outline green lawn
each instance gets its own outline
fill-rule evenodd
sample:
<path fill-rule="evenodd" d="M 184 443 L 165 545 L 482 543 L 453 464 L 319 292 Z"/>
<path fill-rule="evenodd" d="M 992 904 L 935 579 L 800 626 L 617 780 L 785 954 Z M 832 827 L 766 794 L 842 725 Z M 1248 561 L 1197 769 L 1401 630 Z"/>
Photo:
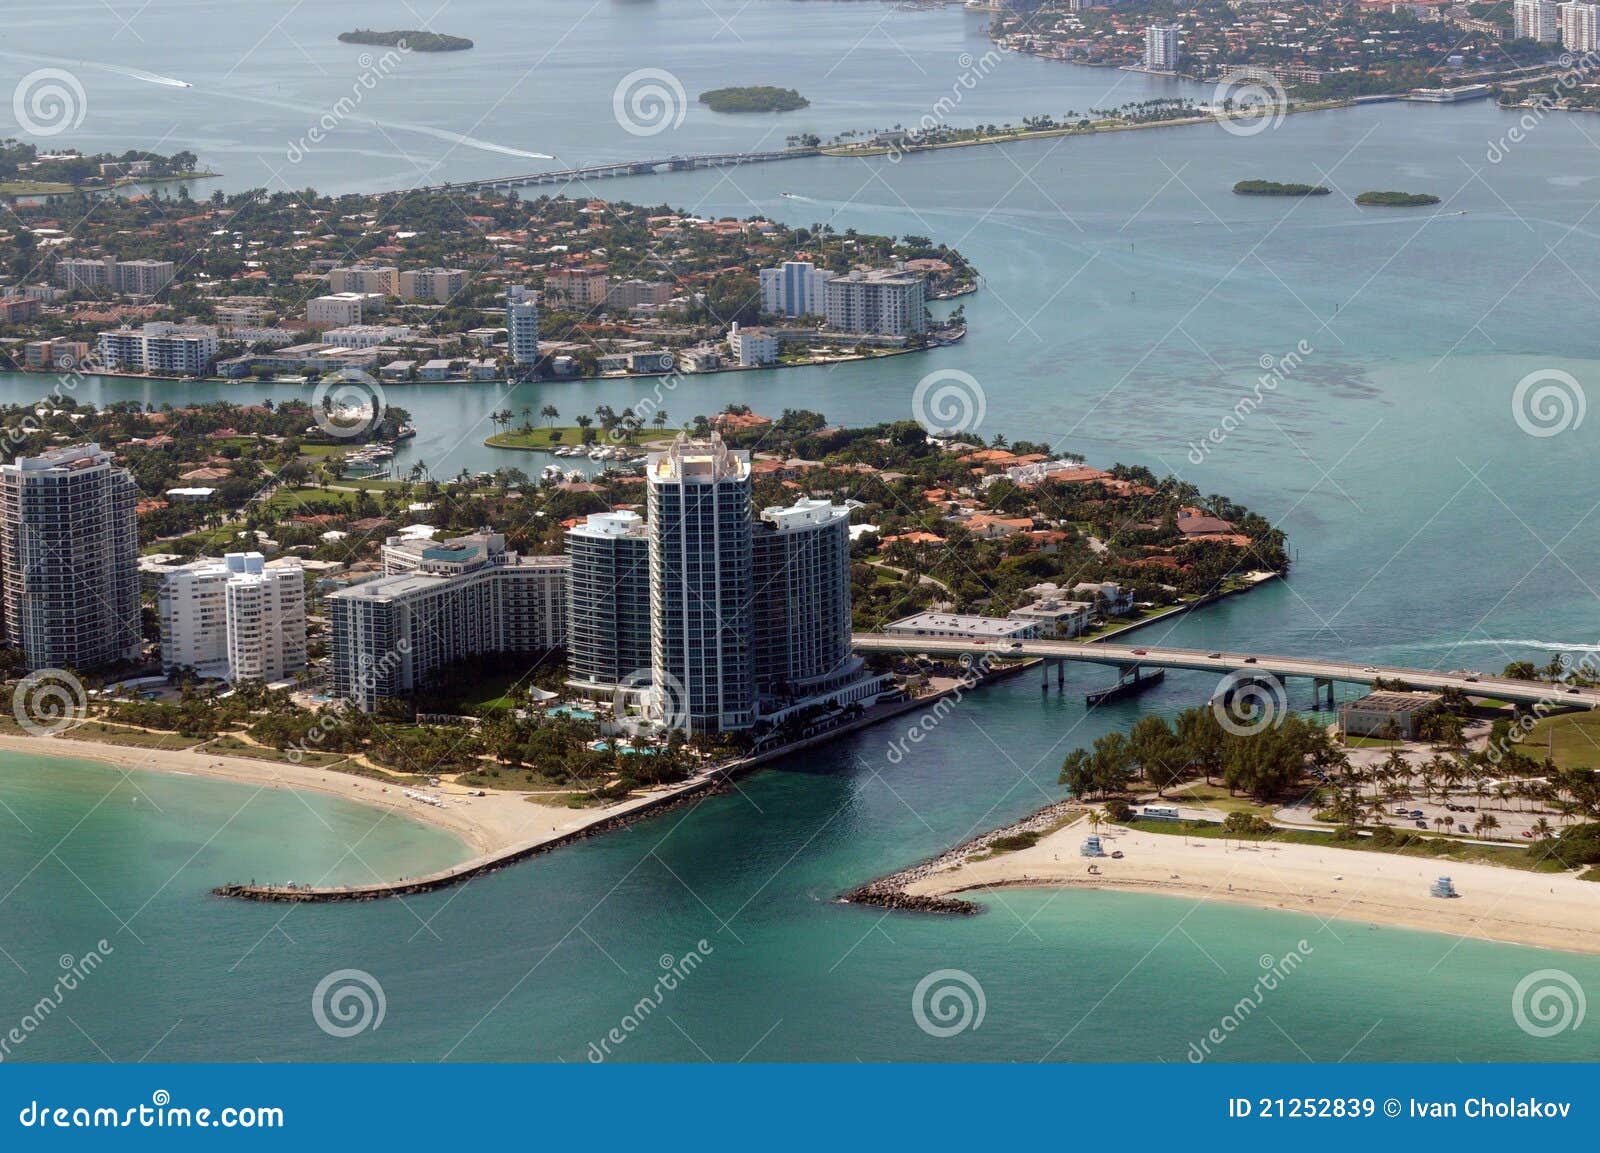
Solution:
<path fill-rule="evenodd" d="M 223 735 L 206 743 L 201 751 L 223 755 L 242 757 L 281 763 L 296 763 L 315 768 L 331 767 L 346 759 L 344 755 L 312 752 L 308 751 L 301 753 L 298 760 L 290 757 L 290 750 L 272 749 L 250 744 L 233 736 Z"/>
<path fill-rule="evenodd" d="M 531 430 L 511 429 L 493 434 L 484 441 L 490 447 L 540 450 L 583 444 L 583 430 L 576 427 L 558 427 L 554 428 L 536 427 Z M 639 429 L 620 437 L 606 433 L 596 427 L 589 430 L 595 434 L 595 444 L 623 444 L 635 446 L 671 435 L 673 430 L 669 427 L 659 430 L 652 428 Z"/>
<path fill-rule="evenodd" d="M 170 732 L 165 733 L 123 728 L 96 721 L 89 721 L 61 732 L 61 736 L 70 739 L 104 743 L 130 747 L 181 750 L 191 749 L 199 743 L 199 739 Z"/>
<path fill-rule="evenodd" d="M 1270 836 L 1250 839 L 1358 851 L 1380 852 L 1453 861 L 1486 863 L 1539 872 L 1566 872 L 1566 868 L 1555 860 L 1541 856 L 1534 844 L 1527 847 L 1468 844 L 1452 838 L 1415 832 L 1403 834 L 1408 843 L 1378 844 L 1371 836 L 1352 840 L 1338 840 L 1330 833 L 1317 830 L 1276 829 Z M 1137 819 L 1126 824 L 1138 831 L 1212 839 L 1237 839 L 1223 831 L 1221 825 L 1210 822 L 1180 822 Z"/>
<path fill-rule="evenodd" d="M 1543 761 L 1548 754 L 1560 768 L 1585 767 L 1600 767 L 1600 711 L 1585 711 L 1562 715 L 1546 717 L 1536 722 L 1519 744 L 1522 752 L 1537 761 Z"/>

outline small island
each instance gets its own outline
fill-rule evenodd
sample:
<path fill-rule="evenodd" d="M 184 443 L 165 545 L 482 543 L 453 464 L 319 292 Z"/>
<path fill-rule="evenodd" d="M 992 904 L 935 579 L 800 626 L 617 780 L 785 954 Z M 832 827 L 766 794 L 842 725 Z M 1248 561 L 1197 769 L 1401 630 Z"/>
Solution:
<path fill-rule="evenodd" d="M 795 90 L 768 86 L 723 87 L 700 93 L 698 101 L 705 104 L 714 112 L 725 113 L 782 112 L 795 110 L 809 106 L 810 101 Z"/>
<path fill-rule="evenodd" d="M 1440 203 L 1440 197 L 1431 194 L 1394 191 L 1365 191 L 1355 198 L 1356 205 L 1369 206 L 1411 207 L 1434 205 Z"/>
<path fill-rule="evenodd" d="M 340 34 L 338 38 L 342 43 L 403 48 L 407 50 L 421 52 L 446 52 L 467 50 L 474 47 L 474 42 L 470 39 L 420 30 L 379 31 L 363 29 Z"/>
<path fill-rule="evenodd" d="M 1298 183 L 1285 183 L 1254 179 L 1238 181 L 1233 187 L 1233 192 L 1238 195 L 1261 196 L 1286 196 L 1293 197 L 1329 195 L 1331 190 L 1327 186 Z"/>

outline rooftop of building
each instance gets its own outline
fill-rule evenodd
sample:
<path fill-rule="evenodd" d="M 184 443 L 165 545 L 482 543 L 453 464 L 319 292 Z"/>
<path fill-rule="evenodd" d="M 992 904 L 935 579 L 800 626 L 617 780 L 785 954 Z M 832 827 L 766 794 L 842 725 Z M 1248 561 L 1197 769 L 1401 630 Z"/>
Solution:
<path fill-rule="evenodd" d="M 1379 690 L 1350 702 L 1347 707 L 1358 710 L 1405 714 L 1422 712 L 1438 705 L 1442 699 L 1441 694 L 1425 692 L 1407 692 Z"/>
<path fill-rule="evenodd" d="M 885 630 L 891 632 L 919 631 L 924 632 L 957 633 L 979 637 L 1005 637 L 1033 627 L 1031 622 L 1010 618 L 987 617 L 975 615 L 925 612 L 906 617 L 890 623 Z"/>
<path fill-rule="evenodd" d="M 729 449 L 718 434 L 713 432 L 707 440 L 693 440 L 681 432 L 668 450 L 648 454 L 646 473 L 652 483 L 714 483 L 726 480 L 747 480 L 750 476 L 750 455 L 748 451 Z"/>
<path fill-rule="evenodd" d="M 849 511 L 846 507 L 833 504 L 830 500 L 803 498 L 789 506 L 773 506 L 763 509 L 760 515 L 762 520 L 772 525 L 777 532 L 788 532 L 806 528 L 837 523 L 848 519 Z"/>

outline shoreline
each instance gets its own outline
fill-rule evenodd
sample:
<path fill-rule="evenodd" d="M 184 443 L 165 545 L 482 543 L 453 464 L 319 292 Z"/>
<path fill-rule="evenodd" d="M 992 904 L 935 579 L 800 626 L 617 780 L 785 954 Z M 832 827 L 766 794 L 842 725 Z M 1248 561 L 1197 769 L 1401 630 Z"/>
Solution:
<path fill-rule="evenodd" d="M 1177 833 L 1152 833 L 1106 823 L 1100 833 L 1107 851 L 1121 850 L 1124 858 L 1083 858 L 1078 851 L 1087 827 L 1081 818 L 1058 824 L 1075 804 L 1069 797 L 1003 828 L 991 830 L 925 861 L 860 886 L 843 897 L 846 902 L 896 910 L 967 914 L 984 910 L 972 897 L 988 890 L 1041 887 L 1136 892 L 1310 915 L 1329 923 L 1379 925 L 1527 947 L 1600 955 L 1600 884 L 1578 879 L 1577 873 L 1542 873 L 1478 863 L 1322 846 L 1186 837 Z M 995 856 L 983 855 L 987 846 L 1000 837 L 1029 830 L 1044 833 L 1033 846 Z M 1430 897 L 1427 886 L 1441 874 L 1452 876 L 1461 895 L 1451 900 Z"/>

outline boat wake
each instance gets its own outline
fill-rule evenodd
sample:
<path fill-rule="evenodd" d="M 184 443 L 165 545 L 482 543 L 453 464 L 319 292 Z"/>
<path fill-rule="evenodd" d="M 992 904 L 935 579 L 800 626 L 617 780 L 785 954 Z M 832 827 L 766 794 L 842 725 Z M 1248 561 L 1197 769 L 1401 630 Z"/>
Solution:
<path fill-rule="evenodd" d="M 51 57 L 33 53 L 25 54 L 0 51 L 0 57 L 58 65 L 67 68 L 81 68 L 103 71 L 158 85 L 177 88 L 193 88 L 192 84 L 183 80 L 127 66 L 77 59 Z"/>
<path fill-rule="evenodd" d="M 1567 642 L 1555 642 L 1535 639 L 1515 638 L 1484 638 L 1447 642 L 1424 643 L 1415 647 L 1432 650 L 1446 650 L 1470 647 L 1520 648 L 1552 652 L 1600 652 L 1600 644 L 1591 644 Z"/>

